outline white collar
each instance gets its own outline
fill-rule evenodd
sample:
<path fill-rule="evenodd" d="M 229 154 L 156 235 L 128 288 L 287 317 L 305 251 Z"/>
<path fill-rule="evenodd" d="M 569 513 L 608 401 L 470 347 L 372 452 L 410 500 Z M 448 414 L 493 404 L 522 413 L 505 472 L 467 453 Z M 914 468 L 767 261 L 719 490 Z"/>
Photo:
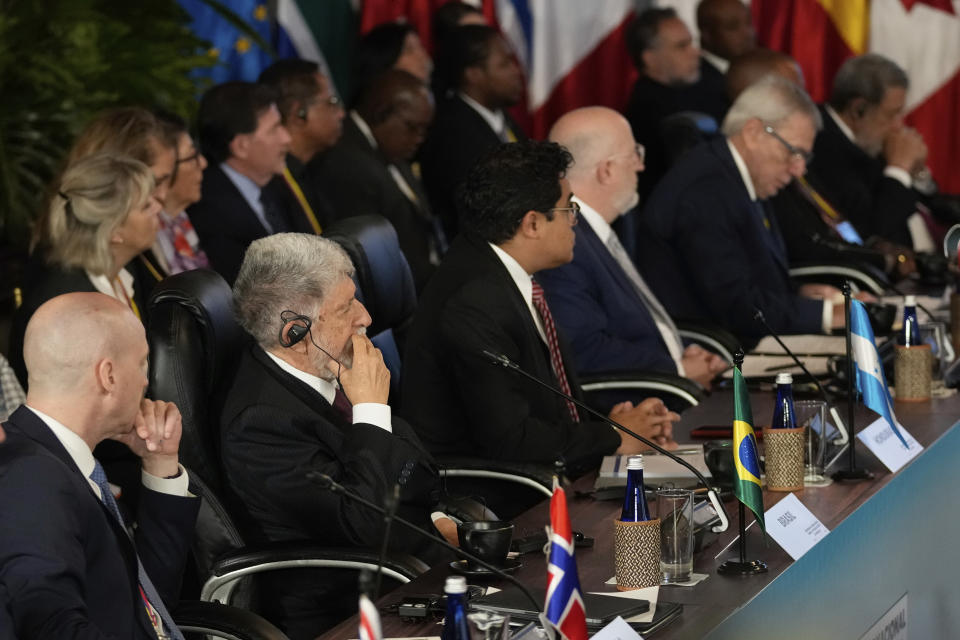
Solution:
<path fill-rule="evenodd" d="M 704 49 L 701 49 L 701 56 L 710 64 L 724 74 L 728 71 L 730 65 L 730 61 Z"/>
<path fill-rule="evenodd" d="M 128 305 L 128 300 L 120 297 L 113 284 L 107 276 L 103 274 L 94 274 L 87 270 L 85 273 L 92 284 L 97 291 L 118 300 L 125 305 Z M 118 278 L 129 300 L 133 300 L 134 294 L 134 277 L 123 267 L 118 274 Z"/>
<path fill-rule="evenodd" d="M 504 129 L 505 125 L 505 117 L 502 110 L 492 111 L 479 103 L 461 91 L 458 95 L 464 102 L 478 113 L 487 123 L 494 132 L 499 136 Z"/>
<path fill-rule="evenodd" d="M 532 303 L 532 275 L 526 272 L 524 268 L 507 252 L 495 244 L 488 243 L 505 267 L 518 288 L 524 300 L 529 307 Z"/>
<path fill-rule="evenodd" d="M 847 138 L 847 139 L 856 144 L 856 140 L 854 132 L 833 108 L 829 105 L 825 105 L 825 109 L 828 115 L 830 116 L 841 131 Z"/>
<path fill-rule="evenodd" d="M 746 188 L 751 201 L 757 201 L 757 196 L 747 165 L 733 143 L 727 137 L 726 142 L 731 152 L 735 163 Z"/>
<path fill-rule="evenodd" d="M 334 402 L 337 387 L 331 382 L 319 377 L 301 370 L 297 368 L 270 352 L 265 350 L 266 355 L 284 371 L 294 377 L 308 385 L 316 391 L 332 406 Z"/>
<path fill-rule="evenodd" d="M 370 127 L 360 115 L 354 110 L 350 110 L 349 115 L 351 119 L 373 148 L 377 149 L 378 145 Z"/>
<path fill-rule="evenodd" d="M 38 416 L 51 431 L 67 452 L 80 471 L 95 490 L 96 494 L 102 499 L 99 487 L 89 478 L 94 470 L 96 461 L 89 446 L 77 433 L 50 416 L 32 407 L 25 405 Z"/>
<path fill-rule="evenodd" d="M 580 216 L 586 221 L 602 243 L 606 244 L 608 239 L 613 231 L 609 223 L 595 210 L 589 205 L 581 199 L 573 196 L 572 200 L 578 203 L 580 207 Z"/>

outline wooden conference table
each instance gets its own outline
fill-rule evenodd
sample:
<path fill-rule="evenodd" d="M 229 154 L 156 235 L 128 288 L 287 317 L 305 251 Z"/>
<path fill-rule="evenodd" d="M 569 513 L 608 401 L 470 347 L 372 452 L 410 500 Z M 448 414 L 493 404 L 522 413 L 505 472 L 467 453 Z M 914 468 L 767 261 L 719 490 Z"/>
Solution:
<path fill-rule="evenodd" d="M 960 484 L 960 428 L 953 428 L 960 417 L 960 394 L 928 402 L 896 405 L 897 417 L 925 450 L 893 475 L 858 441 L 857 461 L 876 474 L 873 480 L 795 491 L 800 501 L 832 532 L 796 562 L 754 525 L 747 531 L 748 557 L 766 562 L 770 571 L 752 577 L 725 577 L 716 572 L 722 561 L 737 556 L 737 503 L 726 503 L 731 519 L 729 530 L 718 535 L 694 557 L 694 572 L 710 575 L 694 587 L 661 586 L 659 600 L 683 604 L 682 615 L 657 633 L 655 638 L 744 638 L 858 638 L 906 593 L 909 597 L 910 638 L 949 638 L 960 631 L 960 582 L 955 578 L 960 566 L 960 545 L 955 542 L 960 531 L 959 501 L 954 491 Z M 612 522 L 619 514 L 619 501 L 599 501 L 581 493 L 592 489 L 593 476 L 581 478 L 567 494 L 572 527 L 596 539 L 595 547 L 576 550 L 581 587 L 586 591 L 614 591 L 605 582 L 614 575 Z M 680 443 L 695 426 L 732 424 L 733 395 L 724 389 L 685 413 L 675 432 Z M 377 604 L 382 608 L 401 600 L 404 595 L 440 593 L 450 567 L 438 565 L 416 580 L 384 596 Z M 438 622 L 408 623 L 394 615 L 382 615 L 384 638 L 441 635 Z M 546 583 L 545 557 L 536 551 L 522 556 L 523 565 L 514 575 L 525 584 L 543 589 Z M 515 520 L 515 536 L 533 535 L 549 523 L 549 500 L 543 501 Z M 773 392 L 751 394 L 755 427 L 768 421 L 773 407 Z M 322 636 L 323 640 L 358 638 L 355 618 L 346 621 Z M 864 408 L 857 408 L 857 432 L 876 418 Z M 768 509 L 787 494 L 764 491 L 764 507 Z M 471 579 L 467 582 L 504 587 L 497 579 Z M 847 465 L 846 453 L 828 471 Z M 846 421 L 845 405 L 839 410 Z"/>

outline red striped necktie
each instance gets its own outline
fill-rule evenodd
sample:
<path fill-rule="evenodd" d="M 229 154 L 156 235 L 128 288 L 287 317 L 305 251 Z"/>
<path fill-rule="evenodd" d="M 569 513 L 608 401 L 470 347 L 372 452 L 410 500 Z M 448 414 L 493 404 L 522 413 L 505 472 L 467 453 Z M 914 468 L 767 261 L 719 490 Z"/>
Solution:
<path fill-rule="evenodd" d="M 568 395 L 573 395 L 566 374 L 560 351 L 556 327 L 551 313 L 544 296 L 544 291 L 536 280 L 532 280 L 532 297 L 533 303 L 541 318 L 549 352 L 552 369 L 558 383 L 559 389 Z M 579 422 L 580 420 L 576 407 L 570 400 L 565 400 L 573 422 Z"/>

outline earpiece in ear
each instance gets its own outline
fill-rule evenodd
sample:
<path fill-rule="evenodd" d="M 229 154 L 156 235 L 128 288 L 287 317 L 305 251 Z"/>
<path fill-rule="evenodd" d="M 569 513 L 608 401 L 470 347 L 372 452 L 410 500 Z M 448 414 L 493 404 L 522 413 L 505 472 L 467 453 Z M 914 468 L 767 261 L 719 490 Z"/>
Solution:
<path fill-rule="evenodd" d="M 295 313 L 291 311 L 285 311 L 281 313 L 281 319 L 283 323 L 280 329 L 278 340 L 282 347 L 289 348 L 301 341 L 309 334 L 312 322 L 309 317 Z M 291 322 L 293 323 L 290 327 L 284 337 L 284 327 Z"/>
<path fill-rule="evenodd" d="M 307 119 L 307 111 L 306 109 L 301 107 L 297 112 L 297 116 L 302 120 L 306 121 Z"/>

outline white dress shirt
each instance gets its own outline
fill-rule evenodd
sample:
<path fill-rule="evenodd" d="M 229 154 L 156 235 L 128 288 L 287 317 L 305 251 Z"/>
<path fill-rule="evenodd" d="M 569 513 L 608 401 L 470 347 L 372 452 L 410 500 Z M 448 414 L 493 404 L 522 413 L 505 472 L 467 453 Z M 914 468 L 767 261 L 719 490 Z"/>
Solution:
<path fill-rule="evenodd" d="M 488 243 L 498 258 L 503 264 L 520 292 L 525 302 L 533 320 L 539 335 L 545 344 L 548 344 L 545 332 L 540 315 L 533 304 L 532 295 L 532 275 L 526 272 L 522 266 L 508 253 L 496 245 Z"/>
<path fill-rule="evenodd" d="M 497 135 L 502 137 L 506 126 L 505 116 L 502 110 L 492 111 L 462 92 L 458 94 L 461 99 L 484 119 L 490 127 Z"/>
<path fill-rule="evenodd" d="M 266 355 L 284 371 L 309 386 L 316 391 L 332 406 L 336 395 L 337 387 L 334 383 L 298 369 L 270 352 L 265 350 Z M 392 418 L 390 405 L 378 403 L 358 403 L 353 405 L 353 424 L 363 423 L 372 424 L 392 434 Z"/>
<path fill-rule="evenodd" d="M 50 416 L 26 404 L 25 406 L 35 413 L 50 429 L 87 480 L 95 495 L 102 501 L 103 499 L 99 486 L 90 477 L 94 470 L 96 462 L 91 450 L 85 441 L 77 434 L 61 423 Z M 172 478 L 161 478 L 153 475 L 143 470 L 141 474 L 142 484 L 147 488 L 156 492 L 185 497 L 190 496 L 188 489 L 189 483 L 189 476 L 181 464 L 179 476 Z"/>

